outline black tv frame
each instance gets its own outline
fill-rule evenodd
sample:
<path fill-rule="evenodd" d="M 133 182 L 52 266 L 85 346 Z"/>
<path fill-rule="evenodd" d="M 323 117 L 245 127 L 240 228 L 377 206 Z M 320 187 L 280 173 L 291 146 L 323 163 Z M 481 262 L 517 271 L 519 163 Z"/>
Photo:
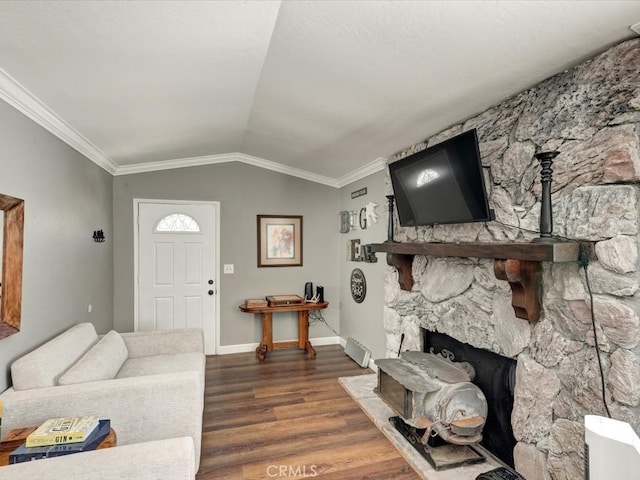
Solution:
<path fill-rule="evenodd" d="M 389 168 L 400 225 L 404 227 L 494 221 L 494 212 L 489 206 L 476 129 L 472 129 L 390 164 Z M 435 210 L 440 210 L 437 216 L 425 221 L 424 216 L 429 207 L 417 204 L 424 203 L 426 195 L 408 185 L 407 178 L 416 170 L 422 167 L 426 170 L 432 167 L 442 167 L 443 162 L 449 166 L 448 171 L 454 174 L 437 181 L 430 187 L 430 191 L 441 190 L 432 195 L 440 198 L 432 199 Z M 442 211 L 456 208 L 458 212 L 449 216 Z M 470 174 L 464 174 L 470 170 Z M 451 188 L 453 184 L 457 188 Z M 466 208 L 466 212 L 460 212 Z"/>

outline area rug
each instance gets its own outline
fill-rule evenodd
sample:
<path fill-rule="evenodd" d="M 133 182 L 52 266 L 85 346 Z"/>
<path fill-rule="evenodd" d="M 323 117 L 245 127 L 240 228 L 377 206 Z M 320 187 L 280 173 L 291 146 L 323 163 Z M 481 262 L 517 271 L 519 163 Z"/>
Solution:
<path fill-rule="evenodd" d="M 390 423 L 388 418 L 396 415 L 374 392 L 377 382 L 377 374 L 342 377 L 338 379 L 341 385 L 377 427 L 389 440 L 423 480 L 474 480 L 481 473 L 498 467 L 499 463 L 489 456 L 486 462 L 446 470 L 436 471 Z"/>

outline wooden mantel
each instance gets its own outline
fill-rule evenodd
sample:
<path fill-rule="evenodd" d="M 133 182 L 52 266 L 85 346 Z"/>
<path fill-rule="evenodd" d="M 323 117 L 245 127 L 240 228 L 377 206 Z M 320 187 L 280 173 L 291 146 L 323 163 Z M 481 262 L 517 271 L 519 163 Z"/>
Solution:
<path fill-rule="evenodd" d="M 573 262 L 579 260 L 580 242 L 547 241 L 545 242 L 470 242 L 454 243 L 404 243 L 388 242 L 371 245 L 372 252 L 387 252 L 387 263 L 397 269 L 401 289 L 409 291 L 413 288 L 412 266 L 414 255 L 486 258 L 494 258 L 494 272 L 497 279 L 509 281 L 512 291 L 512 304 L 516 317 L 534 322 L 538 320 L 540 315 L 541 275 L 541 262 Z"/>

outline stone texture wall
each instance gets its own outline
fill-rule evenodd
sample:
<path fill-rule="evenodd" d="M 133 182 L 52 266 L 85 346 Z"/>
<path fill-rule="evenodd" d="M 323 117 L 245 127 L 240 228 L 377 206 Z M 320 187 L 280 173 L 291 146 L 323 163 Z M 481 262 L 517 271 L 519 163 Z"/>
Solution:
<path fill-rule="evenodd" d="M 508 283 L 495 279 L 492 260 L 426 257 L 416 256 L 412 267 L 415 284 L 411 292 L 400 290 L 394 268 L 386 270 L 384 319 L 389 357 L 397 354 L 401 332 L 407 335 L 402 349 L 421 349 L 420 327 L 447 334 L 464 342 L 517 359 L 517 388 L 512 422 L 517 444 L 514 454 L 517 468 L 528 480 L 574 480 L 583 477 L 583 415 L 605 413 L 601 397 L 601 384 L 590 312 L 589 285 L 592 290 L 597 336 L 605 374 L 606 397 L 613 417 L 630 422 L 636 431 L 640 431 L 640 276 L 638 257 L 640 201 L 640 38 L 620 44 L 593 59 L 555 77 L 388 159 L 392 162 L 466 130 L 477 127 L 490 204 L 496 214 L 497 222 L 410 228 L 395 227 L 397 242 L 531 240 L 539 226 L 540 166 L 533 156 L 536 150 L 558 150 L 562 153 L 554 160 L 553 190 L 554 234 L 595 242 L 597 257 L 588 267 L 589 284 L 578 263 L 543 264 L 542 319 L 534 324 L 514 317 Z"/>

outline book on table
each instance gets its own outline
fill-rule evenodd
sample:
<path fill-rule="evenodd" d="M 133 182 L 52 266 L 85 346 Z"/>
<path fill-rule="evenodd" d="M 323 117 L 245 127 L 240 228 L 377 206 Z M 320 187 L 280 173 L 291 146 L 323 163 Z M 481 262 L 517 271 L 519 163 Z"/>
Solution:
<path fill-rule="evenodd" d="M 12 452 L 9 456 L 9 464 L 21 463 L 44 458 L 48 458 L 82 452 L 94 450 L 101 444 L 108 435 L 110 431 L 110 419 L 99 420 L 99 424 L 87 437 L 85 441 L 72 443 L 43 446 L 27 447 L 25 442 Z"/>
<path fill-rule="evenodd" d="M 304 305 L 306 300 L 298 295 L 271 295 L 265 297 L 268 302 L 268 307 L 291 305 Z"/>
<path fill-rule="evenodd" d="M 27 437 L 26 442 L 27 447 L 43 446 L 72 443 L 85 441 L 88 436 L 98 427 L 99 417 L 92 415 L 91 416 L 71 417 L 66 417 L 50 419 L 46 421 Z"/>

